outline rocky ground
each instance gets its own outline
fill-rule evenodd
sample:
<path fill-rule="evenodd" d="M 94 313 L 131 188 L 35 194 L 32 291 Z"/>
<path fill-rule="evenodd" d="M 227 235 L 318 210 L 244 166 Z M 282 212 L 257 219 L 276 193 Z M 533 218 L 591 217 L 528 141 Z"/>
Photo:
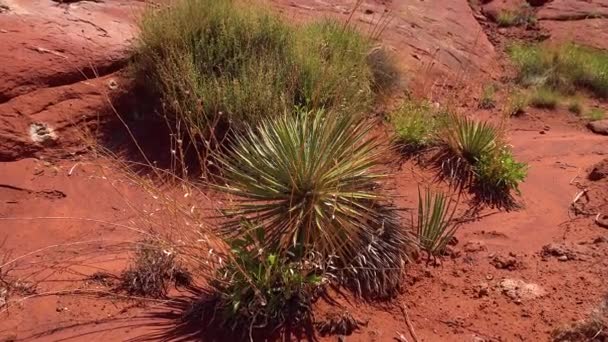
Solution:
<path fill-rule="evenodd" d="M 191 339 L 189 332 L 171 329 L 178 311 L 160 303 L 146 303 L 98 294 L 108 288 L 89 276 L 99 271 L 119 273 L 126 261 L 108 250 L 132 238 L 128 229 L 138 212 L 132 206 L 152 205 L 154 198 L 126 180 L 116 166 L 89 152 L 85 128 L 117 146 L 128 140 L 128 132 L 118 123 L 109 99 L 123 99 L 128 87 L 124 72 L 136 31 L 136 19 L 145 2 L 123 0 L 101 1 L 0 0 L 0 243 L 0 266 L 4 252 L 23 259 L 11 273 L 23 276 L 11 297 L 24 298 L 6 310 L 1 303 L 7 299 L 0 290 L 0 341 L 33 340 L 152 340 L 164 338 Z M 604 279 L 608 266 L 608 178 L 608 122 L 599 122 L 592 133 L 583 120 L 564 109 L 552 110 L 527 109 L 526 113 L 508 121 L 509 138 L 517 157 L 530 165 L 529 175 L 522 188 L 523 209 L 510 212 L 485 209 L 477 220 L 463 224 L 451 254 L 435 266 L 411 265 L 406 290 L 392 305 L 368 304 L 338 296 L 339 306 L 328 309 L 320 302 L 319 318 L 336 311 L 347 311 L 364 324 L 346 341 L 411 341 L 402 308 L 406 308 L 410 322 L 420 341 L 547 341 L 552 331 L 584 318 L 600 305 L 607 291 Z M 449 105 L 461 112 L 489 119 L 498 118 L 513 75 L 503 48 L 512 40 L 575 41 L 608 50 L 608 0 L 578 0 L 530 1 L 538 24 L 533 27 L 498 28 L 492 20 L 501 9 L 516 9 L 522 4 L 515 0 L 495 0 L 485 4 L 462 0 L 428 1 L 366 0 L 352 18 L 362 29 L 370 31 L 390 15 L 381 39 L 392 48 L 405 72 L 407 88 L 413 93 Z M 349 18 L 354 0 L 271 0 L 272 6 L 297 22 L 326 15 Z M 432 174 L 413 160 L 395 163 L 393 185 L 401 207 L 414 208 L 417 184 L 431 182 Z M 490 82 L 499 85 L 497 108 L 482 111 L 477 105 L 481 89 Z M 591 104 L 608 110 L 608 103 L 588 100 Z"/>

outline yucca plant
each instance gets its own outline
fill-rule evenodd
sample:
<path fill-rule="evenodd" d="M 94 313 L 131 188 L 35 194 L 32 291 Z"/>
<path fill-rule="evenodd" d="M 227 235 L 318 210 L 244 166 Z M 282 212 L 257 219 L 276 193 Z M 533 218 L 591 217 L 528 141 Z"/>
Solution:
<path fill-rule="evenodd" d="M 456 182 L 457 187 L 469 187 L 475 194 L 479 203 L 488 204 L 494 207 L 502 207 L 508 210 L 517 206 L 511 192 L 519 193 L 518 185 L 526 178 L 527 164 L 516 162 L 509 146 L 504 143 L 499 135 L 501 131 L 500 128 L 486 122 L 475 121 L 467 118 L 459 117 L 453 114 L 448 114 L 438 137 L 443 145 L 442 152 L 437 155 L 436 159 L 443 175 Z"/>
<path fill-rule="evenodd" d="M 421 249 L 426 252 L 428 256 L 428 260 L 440 255 L 444 252 L 447 245 L 451 241 L 459 226 L 454 220 L 454 215 L 458 204 L 453 202 L 451 198 L 442 192 L 435 193 L 427 188 L 423 195 L 419 188 L 418 195 L 418 211 L 416 220 L 412 217 L 412 226 L 415 228 Z"/>
<path fill-rule="evenodd" d="M 478 121 L 465 117 L 454 114 L 447 114 L 443 129 L 440 132 L 439 138 L 451 149 L 453 153 L 469 162 L 473 164 L 482 156 L 494 153 L 497 146 L 497 141 L 498 131 L 496 127 L 487 122 Z"/>
<path fill-rule="evenodd" d="M 245 219 L 266 228 L 265 247 L 270 247 L 282 255 L 296 248 L 306 250 L 313 249 L 325 256 L 334 255 L 345 261 L 351 259 L 361 244 L 361 236 L 374 233 L 378 215 L 376 203 L 383 199 L 377 189 L 377 182 L 385 176 L 374 168 L 381 163 L 384 148 L 377 140 L 367 137 L 373 124 L 350 115 L 334 115 L 319 111 L 284 115 L 274 120 L 265 120 L 256 128 L 250 128 L 244 133 L 235 135 L 232 141 L 232 149 L 218 158 L 222 167 L 225 184 L 218 189 L 237 197 L 225 214 L 228 218 L 222 230 L 229 236 L 238 236 L 245 233 L 241 220 Z"/>

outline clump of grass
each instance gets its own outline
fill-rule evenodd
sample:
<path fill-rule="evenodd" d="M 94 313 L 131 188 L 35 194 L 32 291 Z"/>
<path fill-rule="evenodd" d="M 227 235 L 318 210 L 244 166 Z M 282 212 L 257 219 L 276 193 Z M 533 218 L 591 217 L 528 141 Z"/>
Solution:
<path fill-rule="evenodd" d="M 537 108 L 546 109 L 554 109 L 558 106 L 561 96 L 556 92 L 549 88 L 545 87 L 540 87 L 533 92 L 530 98 L 529 103 L 533 106 Z"/>
<path fill-rule="evenodd" d="M 608 53 L 603 51 L 570 43 L 558 46 L 514 44 L 509 49 L 509 53 L 513 61 L 519 70 L 519 81 L 526 85 L 543 85 L 562 92 L 571 93 L 578 88 L 583 88 L 589 90 L 599 98 L 608 98 Z"/>
<path fill-rule="evenodd" d="M 586 115 L 586 117 L 591 121 L 603 120 L 605 117 L 605 111 L 599 108 L 592 108 Z"/>
<path fill-rule="evenodd" d="M 496 206 L 504 207 L 508 210 L 516 205 L 512 197 L 512 192 L 519 194 L 519 183 L 525 179 L 527 167 L 525 163 L 519 163 L 514 160 L 509 146 L 502 142 L 499 128 L 487 122 L 480 122 L 449 113 L 442 129 L 438 131 L 438 137 L 442 143 L 444 149 L 437 157 L 442 171 L 448 178 L 456 181 L 458 186 L 470 186 L 476 193 L 480 201 Z"/>
<path fill-rule="evenodd" d="M 583 106 L 580 100 L 578 99 L 572 99 L 568 105 L 568 110 L 572 113 L 579 115 L 583 112 Z"/>
<path fill-rule="evenodd" d="M 496 17 L 496 21 L 499 27 L 527 26 L 532 26 L 536 25 L 537 20 L 533 12 L 529 6 L 524 5 L 519 8 L 515 10 L 501 10 Z"/>
<path fill-rule="evenodd" d="M 409 149 L 416 150 L 426 147 L 432 144 L 433 136 L 433 132 L 435 128 L 435 120 L 433 111 L 429 103 L 424 101 L 415 101 L 411 100 L 405 102 L 396 110 L 390 114 L 390 121 L 395 131 L 398 141 Z"/>
<path fill-rule="evenodd" d="M 214 296 L 203 302 L 186 316 L 189 320 L 206 321 L 227 329 L 244 337 L 248 332 L 250 337 L 254 330 L 262 329 L 269 332 L 274 332 L 286 325 L 296 327 L 311 325 L 313 321 L 312 304 L 322 291 L 322 287 L 326 282 L 324 269 L 317 258 L 308 257 L 304 260 L 294 260 L 265 248 L 265 232 L 263 227 L 256 227 L 246 224 L 249 228 L 248 232 L 240 237 L 231 241 L 232 257 L 218 272 L 217 277 L 212 281 L 211 286 L 214 292 Z"/>
<path fill-rule="evenodd" d="M 459 225 L 453 220 L 456 208 L 455 204 L 450 197 L 440 192 L 434 194 L 428 187 L 424 194 L 419 189 L 418 194 L 418 206 L 417 221 L 412 217 L 412 225 L 415 229 L 421 249 L 428 254 L 429 261 L 433 258 L 441 255 L 453 237 L 457 230 Z"/>
<path fill-rule="evenodd" d="M 210 148 L 216 138 L 214 129 L 230 127 L 239 130 L 298 107 L 309 110 L 323 108 L 329 111 L 359 113 L 369 108 L 374 98 L 374 92 L 380 93 L 397 81 L 397 70 L 388 53 L 380 48 L 374 48 L 371 39 L 364 37 L 349 25 L 330 20 L 295 26 L 289 25 L 268 9 L 243 1 L 182 0 L 165 9 L 147 11 L 140 24 L 140 36 L 133 65 L 134 74 L 140 85 L 160 101 L 171 118 L 184 121 L 192 136 L 202 139 L 203 147 Z"/>
<path fill-rule="evenodd" d="M 520 115 L 524 113 L 529 104 L 529 99 L 528 95 L 520 91 L 516 91 L 511 94 L 506 108 L 506 113 L 510 116 L 516 116 Z"/>
<path fill-rule="evenodd" d="M 175 250 L 161 246 L 157 241 L 146 240 L 138 244 L 135 253 L 133 264 L 126 270 L 122 273 L 119 288 L 131 294 L 140 296 L 156 298 L 161 298 L 166 296 L 171 283 L 178 285 L 188 285 L 191 281 L 191 276 L 188 270 L 179 263 Z"/>
<path fill-rule="evenodd" d="M 494 108 L 496 104 L 495 97 L 496 90 L 494 85 L 488 85 L 483 88 L 482 94 L 479 103 L 479 108 L 484 109 L 490 109 Z"/>

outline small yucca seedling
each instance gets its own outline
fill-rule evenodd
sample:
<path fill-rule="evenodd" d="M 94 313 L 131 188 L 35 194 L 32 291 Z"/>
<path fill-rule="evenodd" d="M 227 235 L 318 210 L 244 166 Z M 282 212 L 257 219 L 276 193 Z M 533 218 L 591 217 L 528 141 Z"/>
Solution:
<path fill-rule="evenodd" d="M 428 254 L 429 260 L 442 254 L 448 244 L 452 239 L 458 228 L 458 224 L 454 220 L 454 215 L 456 210 L 457 204 L 452 202 L 452 199 L 442 192 L 433 193 L 428 187 L 423 194 L 419 188 L 418 195 L 418 210 L 417 221 L 412 217 L 412 224 L 415 228 L 421 249 Z"/>
<path fill-rule="evenodd" d="M 360 238 L 366 233 L 373 234 L 375 218 L 379 217 L 375 204 L 382 197 L 375 187 L 384 174 L 373 171 L 381 162 L 384 150 L 378 141 L 367 136 L 373 126 L 368 122 L 349 115 L 332 115 L 319 111 L 301 113 L 294 115 L 286 114 L 274 120 L 265 120 L 257 127 L 236 135 L 232 142 L 232 150 L 225 155 L 219 157 L 226 185 L 218 189 L 236 196 L 233 206 L 225 212 L 228 218 L 223 230 L 230 236 L 238 236 L 243 234 L 242 218 L 266 228 L 266 246 L 278 250 L 280 254 L 297 248 L 313 249 L 325 256 L 336 255 L 342 260 L 350 260 L 360 247 Z"/>
<path fill-rule="evenodd" d="M 497 146 L 498 129 L 494 126 L 487 122 L 477 121 L 464 117 L 453 114 L 449 114 L 443 130 L 441 130 L 439 138 L 458 156 L 473 164 L 480 158 L 485 155 L 491 154 L 496 150 Z"/>
<path fill-rule="evenodd" d="M 486 122 L 480 122 L 453 114 L 449 114 L 444 118 L 443 127 L 437 133 L 437 140 L 441 142 L 443 146 L 443 151 L 437 157 L 441 171 L 444 176 L 454 181 L 460 186 L 465 186 L 471 183 L 474 174 L 473 167 L 482 157 L 494 154 L 498 145 L 497 141 L 498 129 L 494 126 Z"/>

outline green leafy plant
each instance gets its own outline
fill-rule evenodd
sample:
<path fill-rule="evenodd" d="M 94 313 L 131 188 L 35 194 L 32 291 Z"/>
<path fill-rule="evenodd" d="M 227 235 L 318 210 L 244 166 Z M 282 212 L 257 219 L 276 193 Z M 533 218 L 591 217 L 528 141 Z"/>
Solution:
<path fill-rule="evenodd" d="M 191 281 L 191 276 L 187 269 L 178 261 L 176 251 L 169 247 L 164 247 L 157 241 L 147 240 L 137 244 L 133 264 L 126 270 L 122 273 L 119 288 L 126 291 L 131 294 L 148 297 L 158 298 L 165 297 L 172 282 L 178 285 L 188 285 Z"/>
<path fill-rule="evenodd" d="M 530 98 L 530 104 L 536 108 L 551 109 L 555 109 L 560 101 L 560 95 L 554 91 L 546 87 L 540 87 L 534 92 Z"/>
<path fill-rule="evenodd" d="M 488 85 L 490 86 L 485 86 L 483 89 L 482 95 L 479 104 L 479 108 L 486 109 L 491 109 L 495 107 L 496 103 L 495 98 L 494 98 L 496 90 L 494 86 L 492 85 Z"/>
<path fill-rule="evenodd" d="M 572 93 L 578 88 L 587 89 L 600 98 L 608 98 L 608 52 L 570 43 L 561 45 L 537 45 L 515 44 L 509 47 L 508 51 L 514 63 L 519 69 L 518 79 L 522 84 L 544 86 L 567 93 Z"/>
<path fill-rule="evenodd" d="M 219 157 L 226 185 L 219 187 L 220 190 L 236 196 L 236 202 L 224 213 L 230 218 L 222 230 L 231 237 L 244 233 L 241 220 L 245 218 L 265 227 L 267 231 L 266 242 L 280 254 L 298 245 L 308 250 L 313 249 L 325 256 L 336 255 L 343 260 L 349 260 L 360 247 L 360 239 L 363 233 L 373 233 L 377 227 L 373 227 L 374 219 L 378 216 L 375 204 L 383 198 L 377 189 L 377 182 L 385 176 L 374 168 L 380 164 L 385 151 L 379 142 L 367 136 L 373 126 L 368 122 L 351 115 L 333 115 L 320 111 L 281 116 L 273 120 L 265 120 L 257 127 L 236 135 L 232 142 L 232 150 Z"/>
<path fill-rule="evenodd" d="M 423 195 L 419 188 L 418 195 L 418 211 L 416 221 L 412 215 L 412 226 L 415 228 L 421 249 L 428 254 L 429 260 L 442 254 L 450 241 L 451 241 L 459 226 L 454 220 L 454 216 L 456 208 L 456 204 L 452 202 L 451 198 L 441 192 L 435 193 L 427 188 Z"/>
<path fill-rule="evenodd" d="M 527 167 L 525 163 L 519 163 L 514 160 L 510 148 L 503 143 L 499 135 L 500 129 L 487 122 L 481 122 L 449 114 L 438 137 L 442 140 L 443 150 L 436 157 L 443 174 L 455 182 L 460 187 L 468 186 L 475 192 L 479 201 L 494 206 L 503 207 L 508 210 L 517 206 L 511 194 L 512 191 L 519 194 L 519 183 L 525 179 Z"/>
<path fill-rule="evenodd" d="M 605 117 L 605 111 L 599 108 L 594 108 L 590 110 L 586 115 L 587 118 L 592 121 L 603 120 Z"/>
<path fill-rule="evenodd" d="M 390 114 L 390 122 L 394 128 L 398 141 L 407 147 L 416 150 L 427 146 L 431 144 L 433 139 L 433 132 L 435 128 L 435 123 L 434 114 L 430 106 L 427 102 L 405 101 L 399 108 Z"/>
<path fill-rule="evenodd" d="M 482 156 L 475 165 L 475 171 L 481 186 L 503 193 L 512 190 L 519 194 L 519 183 L 523 182 L 527 174 L 527 164 L 515 161 L 511 151 L 506 146 L 502 146 L 496 154 Z"/>
<path fill-rule="evenodd" d="M 188 318 L 202 320 L 218 320 L 219 326 L 230 329 L 235 333 L 246 334 L 258 329 L 273 332 L 287 325 L 297 327 L 313 324 L 312 304 L 321 292 L 324 282 L 325 272 L 318 258 L 310 257 L 298 260 L 293 260 L 286 256 L 282 256 L 265 248 L 265 232 L 263 228 L 244 223 L 250 230 L 239 238 L 230 241 L 231 257 L 223 267 L 218 270 L 217 277 L 210 283 L 215 295 L 201 304 L 200 308 L 189 313 Z"/>

